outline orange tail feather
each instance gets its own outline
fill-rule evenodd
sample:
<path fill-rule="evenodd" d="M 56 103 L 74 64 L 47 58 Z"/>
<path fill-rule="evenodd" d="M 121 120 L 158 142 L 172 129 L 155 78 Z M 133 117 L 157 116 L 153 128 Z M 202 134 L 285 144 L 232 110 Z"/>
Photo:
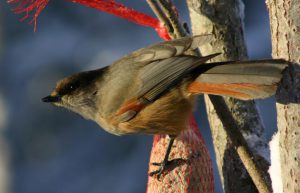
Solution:
<path fill-rule="evenodd" d="M 216 95 L 227 96 L 244 100 L 248 100 L 258 98 L 262 98 L 259 96 L 266 95 L 266 93 L 275 92 L 276 88 L 276 86 L 274 85 L 270 86 L 253 84 L 249 83 L 236 83 L 224 84 L 208 83 L 196 82 L 192 82 L 188 87 L 188 92 L 192 93 L 193 94 L 211 94 Z"/>

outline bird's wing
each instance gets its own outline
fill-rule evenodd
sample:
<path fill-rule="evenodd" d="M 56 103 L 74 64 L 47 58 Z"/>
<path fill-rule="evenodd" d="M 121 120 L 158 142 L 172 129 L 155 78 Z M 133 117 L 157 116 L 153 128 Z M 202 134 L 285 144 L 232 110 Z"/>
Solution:
<path fill-rule="evenodd" d="M 140 87 L 136 95 L 138 99 L 145 100 L 149 102 L 152 102 L 158 98 L 162 94 L 179 81 L 187 74 L 200 65 L 204 63 L 215 56 L 219 55 L 219 53 L 203 57 L 185 56 L 174 57 L 163 60 L 153 62 L 147 65 L 141 69 L 138 76 L 140 83 Z"/>
<path fill-rule="evenodd" d="M 139 88 L 137 92 L 131 100 L 125 101 L 117 113 L 117 115 L 122 115 L 123 121 L 127 121 L 133 117 L 139 111 L 145 106 L 149 103 L 154 101 L 163 94 L 167 91 L 175 84 L 182 80 L 184 76 L 200 65 L 204 63 L 208 60 L 218 55 L 219 54 L 214 54 L 203 57 L 187 56 L 181 56 L 173 57 L 162 60 L 155 61 L 144 66 L 139 72 L 137 78 L 139 82 Z"/>
<path fill-rule="evenodd" d="M 200 46 L 210 42 L 213 40 L 213 35 L 209 34 L 205 34 L 207 35 L 201 35 L 190 37 L 186 37 L 178 39 L 167 41 L 166 41 L 145 47 L 133 52 L 130 54 L 124 57 L 118 61 L 116 62 L 121 62 L 122 64 L 127 63 L 131 63 L 129 64 L 135 63 L 139 64 L 140 63 L 147 64 L 157 60 L 161 60 L 171 58 L 171 57 L 184 55 L 188 50 L 194 50 Z"/>

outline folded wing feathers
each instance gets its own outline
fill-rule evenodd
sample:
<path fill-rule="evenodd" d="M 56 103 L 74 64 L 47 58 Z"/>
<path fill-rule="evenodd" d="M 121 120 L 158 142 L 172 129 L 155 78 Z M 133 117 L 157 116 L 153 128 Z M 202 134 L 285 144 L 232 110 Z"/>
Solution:
<path fill-rule="evenodd" d="M 154 62 L 144 67 L 141 71 L 139 75 L 141 82 L 141 87 L 137 95 L 139 97 L 143 97 L 150 101 L 154 100 L 160 95 L 183 78 L 187 74 L 192 70 L 196 68 L 208 60 L 220 54 L 218 53 L 198 58 L 200 57 L 188 56 L 182 56 L 174 57 L 159 61 Z"/>
<path fill-rule="evenodd" d="M 127 56 L 131 61 L 138 62 L 152 62 L 152 61 L 164 59 L 169 58 L 173 56 L 177 56 L 184 55 L 185 51 L 191 49 L 193 50 L 200 46 L 210 42 L 213 40 L 213 35 L 209 34 L 205 34 L 207 35 L 201 35 L 190 37 L 186 37 L 169 41 L 167 41 L 152 45 L 149 46 L 138 50 Z"/>

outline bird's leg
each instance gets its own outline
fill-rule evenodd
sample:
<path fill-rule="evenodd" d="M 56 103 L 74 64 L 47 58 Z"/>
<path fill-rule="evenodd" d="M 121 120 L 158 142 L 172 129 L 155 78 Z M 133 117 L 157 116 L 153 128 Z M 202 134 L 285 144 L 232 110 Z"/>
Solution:
<path fill-rule="evenodd" d="M 169 142 L 165 156 L 162 162 L 160 163 L 152 163 L 152 165 L 159 166 L 161 167 L 157 170 L 150 173 L 149 175 L 152 176 L 156 175 L 159 180 L 161 174 L 171 166 L 173 162 L 168 160 L 170 152 L 174 142 L 174 137 L 171 137 Z"/>

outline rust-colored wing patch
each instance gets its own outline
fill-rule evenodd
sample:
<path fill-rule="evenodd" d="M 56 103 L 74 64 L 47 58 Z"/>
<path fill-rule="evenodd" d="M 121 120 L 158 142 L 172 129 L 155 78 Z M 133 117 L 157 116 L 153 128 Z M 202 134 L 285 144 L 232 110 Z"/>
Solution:
<path fill-rule="evenodd" d="M 276 86 L 270 86 L 260 85 L 248 83 L 236 83 L 224 84 L 208 83 L 196 82 L 192 82 L 188 87 L 188 92 L 192 93 L 193 94 L 211 94 L 216 95 L 227 96 L 245 100 L 249 100 L 258 98 L 262 98 L 262 96 L 267 95 L 272 92 L 275 92 L 276 88 Z"/>
<path fill-rule="evenodd" d="M 137 99 L 131 99 L 127 101 L 123 103 L 123 104 L 117 112 L 116 115 L 121 115 L 126 112 L 131 111 L 140 112 L 138 111 L 142 110 L 145 106 L 146 105 Z"/>

